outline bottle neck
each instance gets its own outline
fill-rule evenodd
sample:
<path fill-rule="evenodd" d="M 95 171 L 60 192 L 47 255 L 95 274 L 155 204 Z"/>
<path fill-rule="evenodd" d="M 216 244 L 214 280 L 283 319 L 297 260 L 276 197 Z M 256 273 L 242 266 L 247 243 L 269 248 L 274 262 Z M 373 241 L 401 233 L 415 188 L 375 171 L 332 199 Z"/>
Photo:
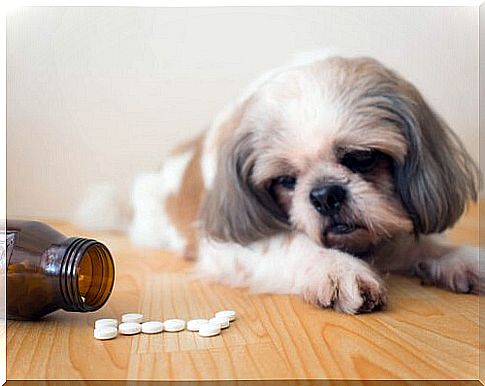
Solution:
<path fill-rule="evenodd" d="M 105 304 L 111 293 L 114 283 L 114 263 L 111 255 L 108 249 L 102 244 L 93 239 L 77 238 L 67 238 L 63 243 L 64 251 L 60 271 L 60 289 L 62 301 L 62 308 L 67 311 L 85 312 L 94 311 L 100 308 Z"/>

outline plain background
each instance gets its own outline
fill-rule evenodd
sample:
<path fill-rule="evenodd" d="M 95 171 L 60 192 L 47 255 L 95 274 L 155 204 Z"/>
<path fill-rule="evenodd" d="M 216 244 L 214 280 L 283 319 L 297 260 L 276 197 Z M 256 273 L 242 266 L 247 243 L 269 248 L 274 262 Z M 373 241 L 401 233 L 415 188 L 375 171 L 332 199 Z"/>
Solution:
<path fill-rule="evenodd" d="M 218 111 L 260 73 L 290 61 L 294 54 L 331 47 L 353 55 L 371 55 L 396 70 L 415 84 L 431 104 L 459 135 L 474 158 L 478 161 L 478 8 L 444 7 L 364 7 L 144 8 L 85 7 L 16 8 L 7 17 L 7 212 L 9 217 L 43 217 L 67 219 L 71 217 L 88 187 L 106 181 L 114 183 L 122 197 L 128 197 L 133 177 L 142 172 L 157 170 L 164 156 L 173 145 L 202 131 Z"/>

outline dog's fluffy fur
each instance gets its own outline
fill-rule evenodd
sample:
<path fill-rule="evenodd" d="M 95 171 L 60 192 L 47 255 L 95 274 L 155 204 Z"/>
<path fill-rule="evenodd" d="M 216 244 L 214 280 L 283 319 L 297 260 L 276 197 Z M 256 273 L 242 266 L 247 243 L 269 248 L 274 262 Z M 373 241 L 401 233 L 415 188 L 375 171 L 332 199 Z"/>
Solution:
<path fill-rule="evenodd" d="M 232 285 L 249 287 L 256 291 L 299 294 L 311 303 L 349 313 L 367 312 L 386 306 L 386 288 L 378 271 L 397 271 L 418 275 L 428 282 L 459 292 L 479 292 L 478 251 L 473 248 L 449 246 L 436 236 L 454 224 L 462 214 L 468 201 L 477 198 L 478 170 L 455 134 L 428 105 L 414 86 L 377 61 L 369 58 L 346 58 L 334 56 L 276 69 L 260 78 L 236 101 L 219 114 L 205 133 L 194 141 L 177 149 L 161 174 L 176 177 L 178 184 L 165 192 L 161 181 L 161 229 L 170 229 L 177 241 L 171 244 L 187 256 L 197 259 L 198 271 L 202 276 Z M 327 212 L 310 199 L 312 191 L 337 185 L 345 197 L 337 204 L 338 210 Z M 174 164 L 179 165 L 176 172 L 168 169 Z"/>

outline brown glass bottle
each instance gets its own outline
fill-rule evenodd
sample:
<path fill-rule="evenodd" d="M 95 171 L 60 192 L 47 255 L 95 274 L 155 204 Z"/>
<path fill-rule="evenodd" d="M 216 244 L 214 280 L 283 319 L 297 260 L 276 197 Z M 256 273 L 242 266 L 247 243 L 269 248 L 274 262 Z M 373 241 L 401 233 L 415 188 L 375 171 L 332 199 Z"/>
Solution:
<path fill-rule="evenodd" d="M 111 293 L 114 283 L 114 262 L 108 249 L 101 243 L 95 240 L 75 237 L 67 237 L 46 224 L 35 221 L 7 220 L 6 245 L 7 271 L 7 318 L 21 320 L 37 319 L 60 308 L 67 311 L 86 312 L 98 310 L 105 304 Z"/>

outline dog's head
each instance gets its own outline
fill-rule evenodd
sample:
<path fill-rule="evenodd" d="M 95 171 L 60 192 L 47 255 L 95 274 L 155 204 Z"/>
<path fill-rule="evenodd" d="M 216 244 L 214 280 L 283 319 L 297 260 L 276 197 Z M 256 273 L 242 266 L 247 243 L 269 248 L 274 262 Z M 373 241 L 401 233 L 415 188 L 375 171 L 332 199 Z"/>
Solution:
<path fill-rule="evenodd" d="M 253 90 L 220 125 L 217 171 L 212 186 L 206 195 L 201 215 L 203 230 L 211 238 L 245 244 L 282 232 L 294 230 L 304 232 L 321 245 L 359 255 L 367 253 L 376 245 L 399 234 L 424 234 L 440 232 L 454 224 L 463 212 L 467 201 L 476 198 L 478 173 L 475 165 L 457 137 L 426 103 L 415 87 L 373 59 L 332 57 L 305 65 L 290 67 L 274 73 Z"/>

